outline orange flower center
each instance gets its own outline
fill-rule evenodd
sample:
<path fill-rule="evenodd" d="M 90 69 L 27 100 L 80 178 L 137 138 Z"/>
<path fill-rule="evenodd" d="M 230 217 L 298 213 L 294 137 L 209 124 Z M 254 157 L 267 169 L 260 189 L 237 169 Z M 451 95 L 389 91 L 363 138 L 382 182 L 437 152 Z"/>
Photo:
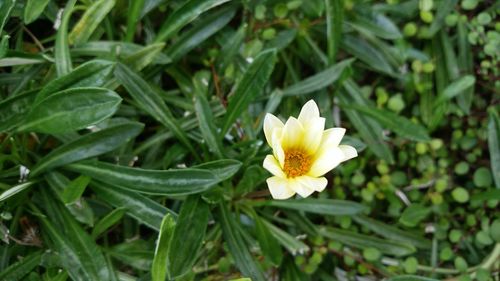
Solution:
<path fill-rule="evenodd" d="M 294 178 L 306 174 L 310 169 L 312 164 L 312 160 L 310 156 L 302 150 L 296 149 L 292 149 L 285 151 L 285 156 L 284 167 L 283 169 L 288 178 Z"/>

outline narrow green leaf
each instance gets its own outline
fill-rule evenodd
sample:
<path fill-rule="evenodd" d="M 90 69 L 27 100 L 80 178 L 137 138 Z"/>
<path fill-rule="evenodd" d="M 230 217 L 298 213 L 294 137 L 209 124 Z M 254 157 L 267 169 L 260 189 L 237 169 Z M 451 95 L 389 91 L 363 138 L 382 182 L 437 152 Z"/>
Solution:
<path fill-rule="evenodd" d="M 140 49 L 132 53 L 124 58 L 123 62 L 127 65 L 132 69 L 136 71 L 140 71 L 141 70 L 150 64 L 160 56 L 161 52 L 165 46 L 165 43 L 158 43 L 154 44 L 151 44 Z M 167 56 L 163 55 L 167 58 L 166 59 L 165 63 L 170 63 L 171 59 Z"/>
<path fill-rule="evenodd" d="M 375 237 L 357 233 L 355 232 L 329 227 L 327 228 L 322 228 L 319 230 L 320 234 L 330 239 L 335 240 L 352 247 L 364 249 L 367 248 L 376 248 L 381 252 L 385 254 L 392 255 L 399 257 L 408 255 L 413 253 L 416 251 L 415 247 L 406 243 L 398 242 L 390 240 L 377 238 Z"/>
<path fill-rule="evenodd" d="M 490 161 L 491 169 L 496 187 L 500 189 L 500 120 L 497 112 L 493 107 L 489 110 L 488 133 L 488 144 L 490 155 Z"/>
<path fill-rule="evenodd" d="M 47 218 L 43 217 L 39 217 L 52 242 L 56 245 L 55 249 L 61 257 L 61 264 L 68 272 L 73 280 L 117 280 L 113 270 L 109 268 L 104 256 L 92 238 L 87 234 L 67 211 L 58 204 L 56 200 L 53 200 L 44 189 L 41 193 L 41 203 L 46 211 Z M 57 222 L 57 228 L 52 224 Z"/>
<path fill-rule="evenodd" d="M 207 72 L 198 72 L 193 79 L 195 91 L 194 90 L 195 95 L 193 99 L 194 103 L 194 107 L 201 132 L 203 136 L 203 139 L 207 144 L 210 149 L 217 157 L 222 158 L 223 156 L 222 148 L 222 144 L 219 139 L 217 133 L 213 113 L 210 107 L 210 105 L 207 99 L 207 88 L 200 85 L 204 84 L 208 85 L 208 79 L 210 74 Z"/>
<path fill-rule="evenodd" d="M 12 187 L 6 190 L 0 194 L 0 202 L 5 200 L 25 190 L 29 187 L 35 183 L 33 182 L 25 182 Z"/>
<path fill-rule="evenodd" d="M 207 170 L 213 173 L 221 182 L 230 178 L 239 171 L 242 165 L 240 161 L 232 159 L 219 159 L 221 160 L 210 161 L 212 162 L 207 162 L 191 167 L 193 168 Z"/>
<path fill-rule="evenodd" d="M 198 155 L 198 154 L 189 141 L 184 130 L 182 130 L 180 126 L 169 109 L 165 104 L 160 96 L 150 86 L 146 81 L 131 69 L 122 64 L 119 63 L 115 71 L 115 75 L 119 82 L 126 88 L 128 92 L 144 111 L 148 113 L 172 131 L 175 136 L 189 149 L 192 151 L 194 155 Z"/>
<path fill-rule="evenodd" d="M 292 200 L 270 200 L 263 203 L 265 205 L 288 209 L 298 210 L 313 213 L 327 215 L 353 215 L 357 214 L 366 210 L 365 206 L 361 204 L 349 201 L 344 200 L 328 199 L 320 199 L 304 198 L 306 199 Z"/>
<path fill-rule="evenodd" d="M 431 213 L 431 209 L 422 205 L 418 204 L 413 204 L 409 206 L 403 211 L 403 212 L 399 220 L 399 222 L 406 226 L 410 227 L 414 227 L 423 220 Z"/>
<path fill-rule="evenodd" d="M 383 39 L 393 40 L 402 38 L 402 34 L 400 32 L 397 26 L 387 17 L 381 14 L 375 13 L 370 15 L 368 14 L 361 14 L 355 17 L 353 21 L 348 24 L 361 32 L 370 35 L 374 35 Z"/>
<path fill-rule="evenodd" d="M 342 25 L 344 14 L 344 0 L 329 1 L 331 0 L 325 0 L 326 19 L 327 25 L 326 24 L 327 44 L 327 51 L 329 63 L 331 66 L 335 61 L 341 41 L 342 29 Z"/>
<path fill-rule="evenodd" d="M 347 116 L 359 133 L 363 140 L 375 154 L 389 163 L 393 163 L 393 157 L 390 149 L 384 140 L 382 127 L 374 120 L 360 114 L 354 110 L 348 109 L 343 110 Z M 369 102 L 364 98 L 358 86 L 351 80 L 347 80 L 343 85 L 346 91 L 339 91 L 338 98 L 342 104 L 357 104 L 361 106 L 370 106 Z"/>
<path fill-rule="evenodd" d="M 72 88 L 85 87 L 101 87 L 106 81 L 114 66 L 113 62 L 102 60 L 92 60 L 79 66 L 69 73 L 51 81 L 45 85 L 36 97 L 36 104 L 53 93 Z"/>
<path fill-rule="evenodd" d="M 371 68 L 384 74 L 394 75 L 394 71 L 387 59 L 385 58 L 383 53 L 366 41 L 362 39 L 353 36 L 347 35 L 343 37 L 341 44 L 343 49 L 357 58 Z"/>
<path fill-rule="evenodd" d="M 431 246 L 431 242 L 423 237 L 414 233 L 402 230 L 398 228 L 384 223 L 370 218 L 365 216 L 357 215 L 352 217 L 354 221 L 376 233 L 388 239 L 408 243 L 422 249 L 430 249 Z"/>
<path fill-rule="evenodd" d="M 185 2 L 182 6 L 173 12 L 165 21 L 162 25 L 156 37 L 155 42 L 162 42 L 168 39 L 183 27 L 198 17 L 203 13 L 210 9 L 229 1 L 230 0 L 190 0 Z"/>
<path fill-rule="evenodd" d="M 230 22 L 230 20 L 235 16 L 236 10 L 234 6 L 228 6 L 208 15 L 202 19 L 190 30 L 182 34 L 178 40 L 167 49 L 166 53 L 173 61 L 177 61 L 190 51 L 198 46 L 207 39 L 219 31 Z"/>
<path fill-rule="evenodd" d="M 435 103 L 437 105 L 453 98 L 464 92 L 470 88 L 475 84 L 475 77 L 471 75 L 466 75 L 461 77 L 454 81 L 445 88 L 442 94 L 438 98 Z"/>
<path fill-rule="evenodd" d="M 25 7 L 24 12 L 24 22 L 26 25 L 29 24 L 38 18 L 44 10 L 50 0 L 28 0 Z"/>
<path fill-rule="evenodd" d="M 139 64 L 137 61 L 141 60 L 145 58 L 152 64 L 167 64 L 171 62 L 171 59 L 160 51 L 164 45 L 163 43 L 151 44 L 146 46 L 120 41 L 91 41 L 72 48 L 72 55 L 77 56 L 83 56 L 106 57 L 110 59 L 115 59 L 117 56 L 125 60 L 130 64 Z M 149 57 L 153 53 L 157 53 L 155 57 L 151 60 Z"/>
<path fill-rule="evenodd" d="M 136 31 L 138 22 L 140 21 L 141 15 L 144 5 L 145 0 L 129 0 L 129 8 L 127 12 L 127 27 L 126 32 L 125 41 L 130 42 L 132 42 L 134 37 L 135 31 Z"/>
<path fill-rule="evenodd" d="M 31 105 L 34 101 L 37 93 L 36 91 L 32 91 L 27 93 L 15 96 L 7 99 L 0 102 L 0 132 L 8 131 L 13 129 L 17 127 L 23 121 L 27 114 L 31 109 Z"/>
<path fill-rule="evenodd" d="M 74 89 L 64 90 L 57 93 L 53 94 L 36 104 L 28 115 L 25 123 L 17 130 L 24 131 L 31 131 L 54 134 L 75 131 L 98 123 L 114 114 L 122 100 L 115 92 L 102 88 L 72 88 Z"/>
<path fill-rule="evenodd" d="M 413 122 L 402 116 L 387 110 L 382 109 L 378 109 L 374 107 L 369 107 L 365 105 L 342 105 L 343 108 L 353 109 L 367 116 L 372 118 L 378 122 L 383 126 L 399 135 L 399 136 L 410 140 L 417 141 L 425 142 L 430 140 L 427 130 L 423 127 Z"/>
<path fill-rule="evenodd" d="M 142 193 L 172 196 L 177 195 L 185 195 L 189 194 L 200 193 L 207 190 L 211 187 L 220 182 L 220 179 L 209 170 L 189 168 L 182 169 L 160 170 L 150 170 L 121 166 L 95 161 L 84 161 L 79 163 L 71 164 L 66 167 L 70 170 L 82 173 L 100 181 L 131 190 Z"/>
<path fill-rule="evenodd" d="M 155 252 L 151 269 L 151 277 L 152 281 L 164 281 L 167 276 L 169 247 L 170 245 L 175 227 L 175 221 L 171 214 L 167 213 L 163 219 L 161 225 L 156 244 Z"/>
<path fill-rule="evenodd" d="M 9 48 L 9 42 L 10 36 L 8 35 L 3 35 L 0 42 L 0 59 L 3 59 L 7 53 L 7 52 Z"/>
<path fill-rule="evenodd" d="M 3 0 L 0 6 L 0 31 L 4 31 L 4 27 L 10 16 L 11 11 L 12 11 L 15 6 L 16 2 L 16 0 L 5 0 L 4 2 Z"/>
<path fill-rule="evenodd" d="M 458 55 L 457 62 L 459 69 L 460 73 L 465 74 L 473 74 L 474 70 L 473 61 L 473 57 L 471 48 L 470 44 L 468 40 L 468 30 L 465 22 L 459 21 L 457 25 L 457 33 Z M 470 108 L 472 104 L 474 93 L 474 87 L 470 87 L 462 94 L 457 96 L 457 102 L 460 107 L 466 115 L 470 113 Z"/>
<path fill-rule="evenodd" d="M 58 76 L 62 76 L 72 71 L 72 64 L 70 52 L 69 48 L 68 33 L 68 26 L 71 14 L 73 10 L 76 0 L 69 0 L 66 4 L 62 15 L 61 24 L 58 29 L 55 42 L 55 63 L 57 74 Z"/>
<path fill-rule="evenodd" d="M 134 122 L 125 122 L 127 123 L 120 124 L 94 132 L 82 136 L 68 143 L 61 145 L 37 162 L 37 165 L 31 170 L 31 175 L 34 176 L 43 171 L 93 157 L 109 152 L 119 147 L 140 133 L 144 126 L 143 124 Z"/>
<path fill-rule="evenodd" d="M 304 243 L 296 238 L 285 231 L 277 227 L 273 224 L 265 220 L 264 222 L 269 231 L 278 242 L 293 256 L 297 255 L 301 255 L 306 253 L 310 251 L 309 246 Z"/>
<path fill-rule="evenodd" d="M 227 243 L 229 250 L 235 261 L 236 266 L 244 276 L 248 276 L 254 281 L 262 281 L 266 279 L 258 265 L 252 257 L 249 251 L 249 249 L 239 231 L 237 224 L 229 210 L 226 204 L 219 204 L 219 221 L 221 225 L 224 238 Z"/>
<path fill-rule="evenodd" d="M 94 2 L 87 8 L 82 16 L 69 35 L 69 43 L 77 45 L 87 42 L 90 37 L 95 30 L 115 5 L 115 0 L 99 0 Z"/>
<path fill-rule="evenodd" d="M 230 98 L 226 114 L 220 135 L 224 136 L 232 125 L 233 123 L 256 97 L 261 93 L 269 78 L 273 70 L 276 60 L 276 51 L 272 49 L 260 53 L 250 65 L 237 85 L 231 98 Z"/>
<path fill-rule="evenodd" d="M 245 38 L 247 28 L 247 24 L 242 24 L 239 28 L 234 34 L 231 38 L 227 39 L 227 41 L 221 43 L 221 50 L 217 58 L 215 63 L 218 67 L 219 72 L 223 72 L 226 68 L 233 60 L 238 53 Z"/>
<path fill-rule="evenodd" d="M 352 64 L 353 59 L 348 59 L 340 62 L 318 73 L 299 82 L 294 84 L 283 90 L 283 95 L 288 96 L 292 96 L 308 94 L 322 89 L 336 82 L 341 76 L 344 70 Z"/>
<path fill-rule="evenodd" d="M 401 275 L 403 276 L 398 276 L 388 279 L 388 281 L 440 281 L 437 279 L 429 278 L 420 276 L 410 275 Z"/>
<path fill-rule="evenodd" d="M 94 240 L 96 240 L 98 236 L 99 236 L 105 232 L 110 228 L 121 220 L 124 215 L 126 211 L 124 208 L 116 208 L 101 219 L 94 225 L 91 235 Z"/>
<path fill-rule="evenodd" d="M 439 1 L 435 11 L 437 11 L 435 16 L 427 32 L 426 32 L 422 35 L 426 38 L 430 38 L 434 36 L 437 32 L 441 30 L 445 23 L 445 19 L 453 10 L 454 12 L 455 7 L 457 4 L 458 0 L 442 0 L 444 1 Z"/>
<path fill-rule="evenodd" d="M 102 183 L 101 182 L 91 181 L 91 189 L 96 193 L 99 198 L 117 208 L 124 208 L 128 214 L 139 222 L 159 232 L 163 217 L 168 213 L 175 217 L 178 215 L 166 208 L 155 201 L 136 192 Z"/>
<path fill-rule="evenodd" d="M 20 260 L 4 269 L 0 272 L 0 280 L 8 281 L 27 280 L 22 278 L 33 270 L 40 265 L 42 261 L 43 251 L 39 250 L 32 253 L 24 257 Z"/>
<path fill-rule="evenodd" d="M 283 255 L 277 239 L 273 236 L 269 228 L 266 224 L 266 221 L 258 216 L 252 209 L 252 217 L 255 223 L 255 230 L 256 236 L 260 246 L 261 250 L 266 258 L 275 266 L 279 266 L 283 258 Z"/>
<path fill-rule="evenodd" d="M 62 194 L 62 199 L 65 204 L 69 204 L 73 203 L 79 199 L 81 197 L 87 186 L 90 182 L 91 178 L 83 175 L 78 177 L 74 180 L 69 183 L 69 184 L 64 190 Z"/>
<path fill-rule="evenodd" d="M 195 195 L 191 195 L 183 203 L 170 243 L 168 255 L 168 272 L 171 278 L 175 278 L 183 275 L 192 269 L 197 257 L 203 241 L 208 223 L 209 216 L 210 212 L 208 204 L 203 201 L 200 196 Z"/>

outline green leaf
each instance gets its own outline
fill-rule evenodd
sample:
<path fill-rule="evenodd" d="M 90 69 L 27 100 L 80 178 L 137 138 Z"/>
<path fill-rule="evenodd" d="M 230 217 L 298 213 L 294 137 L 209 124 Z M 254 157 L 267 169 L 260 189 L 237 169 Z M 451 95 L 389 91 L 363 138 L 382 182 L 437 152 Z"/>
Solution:
<path fill-rule="evenodd" d="M 260 246 L 262 252 L 267 259 L 275 266 L 279 266 L 283 258 L 283 255 L 277 239 L 272 235 L 271 231 L 267 225 L 265 220 L 261 218 L 254 212 L 252 212 L 252 217 L 255 223 L 255 228 L 256 236 Z"/>
<path fill-rule="evenodd" d="M 145 0 L 135 0 L 129 2 L 129 8 L 127 12 L 127 27 L 126 32 L 125 41 L 129 42 L 133 41 L 134 34 L 137 28 L 137 25 L 140 20 L 142 11 L 144 6 Z"/>
<path fill-rule="evenodd" d="M 27 113 L 31 110 L 31 104 L 34 102 L 37 92 L 34 91 L 15 96 L 7 99 L 0 102 L 0 132 L 8 131 L 13 129 L 17 127 L 25 118 Z"/>
<path fill-rule="evenodd" d="M 231 37 L 221 44 L 221 50 L 218 55 L 215 63 L 218 67 L 219 72 L 225 71 L 227 67 L 233 60 L 238 53 L 245 38 L 246 31 L 248 26 L 244 24 L 244 25 L 240 26 L 238 30 Z"/>
<path fill-rule="evenodd" d="M 185 133 L 181 128 L 179 124 L 169 109 L 165 104 L 160 96 L 151 88 L 149 84 L 136 73 L 134 71 L 122 64 L 119 63 L 115 71 L 115 75 L 119 82 L 126 88 L 128 92 L 144 111 L 145 111 L 172 131 L 177 138 L 189 149 L 193 152 L 194 156 L 198 154 L 189 141 Z"/>
<path fill-rule="evenodd" d="M 277 227 L 273 224 L 265 220 L 264 222 L 269 231 L 273 236 L 288 252 L 294 256 L 297 255 L 301 255 L 306 253 L 310 251 L 309 246 L 304 243 L 288 233 Z"/>
<path fill-rule="evenodd" d="M 99 182 L 93 181 L 91 183 L 91 188 L 97 195 L 102 200 L 117 208 L 122 208 L 126 210 L 127 214 L 134 218 L 140 223 L 144 224 L 153 229 L 159 231 L 163 217 L 168 213 L 175 217 L 178 215 L 155 201 L 136 192 Z"/>
<path fill-rule="evenodd" d="M 222 145 L 219 139 L 217 133 L 213 113 L 210 107 L 210 105 L 207 99 L 206 87 L 203 87 L 204 81 L 208 86 L 209 72 L 198 72 L 193 79 L 195 87 L 193 100 L 194 104 L 194 107 L 201 132 L 203 136 L 203 139 L 207 144 L 210 150 L 219 158 L 223 158 Z"/>
<path fill-rule="evenodd" d="M 457 33 L 458 55 L 457 62 L 459 69 L 460 73 L 467 74 L 473 74 L 474 70 L 472 50 L 470 44 L 468 40 L 468 31 L 466 26 L 466 22 L 459 21 L 457 28 Z M 472 104 L 474 93 L 474 87 L 470 87 L 463 93 L 457 96 L 457 102 L 460 107 L 466 115 L 470 113 L 470 108 Z"/>
<path fill-rule="evenodd" d="M 343 38 L 341 45 L 344 50 L 356 57 L 363 62 L 369 67 L 384 74 L 394 75 L 394 71 L 390 64 L 381 51 L 376 48 L 366 41 L 346 34 Z"/>
<path fill-rule="evenodd" d="M 436 279 L 424 277 L 412 275 L 401 275 L 403 276 L 398 276 L 388 279 L 388 281 L 438 281 L 440 280 Z"/>
<path fill-rule="evenodd" d="M 437 105 L 447 101 L 463 93 L 474 85 L 476 80 L 474 76 L 470 75 L 466 75 L 461 77 L 454 81 L 444 89 L 443 93 L 438 98 L 435 103 Z"/>
<path fill-rule="evenodd" d="M 353 27 L 362 33 L 366 34 L 370 36 L 374 35 L 383 39 L 393 40 L 402 38 L 402 35 L 399 30 L 397 26 L 388 18 L 381 14 L 375 13 L 371 15 L 365 14 L 359 14 L 359 16 L 356 16 L 352 22 L 349 22 L 349 25 Z"/>
<path fill-rule="evenodd" d="M 228 209 L 226 204 L 219 204 L 219 221 L 221 225 L 224 238 L 227 243 L 230 252 L 234 259 L 236 267 L 240 270 L 243 276 L 248 276 L 254 281 L 262 281 L 266 279 L 258 265 L 252 257 L 249 251 L 249 248 L 243 239 L 240 232 L 237 223 Z"/>
<path fill-rule="evenodd" d="M 17 129 L 20 131 L 32 131 L 53 134 L 75 131 L 98 123 L 114 114 L 122 100 L 115 92 L 102 88 L 72 88 L 74 89 L 64 90 L 57 93 L 53 94 L 36 104 L 28 115 L 24 124 Z"/>
<path fill-rule="evenodd" d="M 91 178 L 86 176 L 79 176 L 79 177 L 69 183 L 69 184 L 63 191 L 62 195 L 62 199 L 65 204 L 69 204 L 73 203 L 79 199 L 81 197 L 87 186 L 90 182 Z"/>
<path fill-rule="evenodd" d="M 171 214 L 166 214 L 162 221 L 156 244 L 155 252 L 151 269 L 151 275 L 152 281 L 163 281 L 167 278 L 168 261 L 168 257 L 169 249 L 175 227 L 175 221 Z"/>
<path fill-rule="evenodd" d="M 69 0 L 66 4 L 62 15 L 61 24 L 58 29 L 55 42 L 55 63 L 57 74 L 59 77 L 71 72 L 72 68 L 72 64 L 70 52 L 69 48 L 68 35 L 68 26 L 71 14 L 73 10 L 76 0 Z"/>
<path fill-rule="evenodd" d="M 497 112 L 493 107 L 489 110 L 488 133 L 488 144 L 490 155 L 490 161 L 491 169 L 496 187 L 500 189 L 500 120 Z"/>
<path fill-rule="evenodd" d="M 1 37 L 0 44 L 0 59 L 4 58 L 7 53 L 7 52 L 9 48 L 9 42 L 10 36 L 8 35 L 4 35 Z"/>
<path fill-rule="evenodd" d="M 272 49 L 260 53 L 250 65 L 237 85 L 232 96 L 229 101 L 224 121 L 220 135 L 224 136 L 227 132 L 234 122 L 256 97 L 261 93 L 269 78 L 273 70 L 276 60 L 276 51 Z"/>
<path fill-rule="evenodd" d="M 361 234 L 355 232 L 329 227 L 327 228 L 321 228 L 319 233 L 327 238 L 332 239 L 352 247 L 363 249 L 368 248 L 374 248 L 385 254 L 392 255 L 399 257 L 408 255 L 413 253 L 417 250 L 413 246 L 406 243 L 399 242 L 390 240 L 382 239 L 367 235 Z"/>
<path fill-rule="evenodd" d="M 357 223 L 386 238 L 397 241 L 404 242 L 408 243 L 422 249 L 430 249 L 431 245 L 430 241 L 419 235 L 398 228 L 384 223 L 370 218 L 365 216 L 357 215 L 352 217 Z"/>
<path fill-rule="evenodd" d="M 60 255 L 60 265 L 67 270 L 73 280 L 117 280 L 113 270 L 109 268 L 105 258 L 99 248 L 94 241 L 80 226 L 66 210 L 65 208 L 61 208 L 57 201 L 50 197 L 47 191 L 43 190 L 40 195 L 41 197 L 41 203 L 46 211 L 47 218 L 40 216 L 39 219 L 42 223 L 44 229 L 54 246 L 54 250 Z M 35 210 L 35 213 L 40 213 L 40 211 Z"/>
<path fill-rule="evenodd" d="M 79 163 L 71 164 L 66 167 L 70 170 L 82 173 L 100 181 L 141 193 L 171 196 L 194 194 L 203 192 L 220 182 L 220 179 L 209 170 L 189 168 L 182 169 L 160 170 L 149 170 L 116 165 L 95 161 L 84 161 Z"/>
<path fill-rule="evenodd" d="M 115 0 L 99 0 L 94 2 L 87 8 L 82 16 L 69 35 L 69 43 L 77 45 L 87 42 L 90 37 L 95 30 L 115 5 Z"/>
<path fill-rule="evenodd" d="M 25 25 L 29 24 L 34 21 L 39 17 L 46 7 L 50 0 L 28 0 L 25 7 L 24 12 L 24 23 Z"/>
<path fill-rule="evenodd" d="M 344 16 L 344 0 L 335 1 L 325 0 L 326 20 L 327 25 L 326 26 L 327 49 L 329 64 L 332 65 L 335 61 L 341 42 L 342 30 L 342 24 Z"/>
<path fill-rule="evenodd" d="M 155 44 L 151 44 L 140 49 L 134 52 L 127 56 L 123 59 L 123 63 L 127 65 L 132 69 L 136 71 L 140 71 L 151 63 L 158 58 L 163 57 L 165 63 L 170 63 L 172 59 L 165 55 L 162 55 L 161 51 L 165 47 L 165 43 L 157 43 Z M 158 62 L 155 63 L 159 64 Z"/>
<path fill-rule="evenodd" d="M 318 73 L 299 82 L 294 84 L 283 90 L 283 95 L 288 96 L 292 96 L 303 95 L 311 93 L 322 89 L 338 81 L 342 74 L 344 70 L 352 64 L 353 59 L 348 59 L 340 62 Z"/>
<path fill-rule="evenodd" d="M 0 194 L 0 202 L 1 202 L 21 192 L 25 190 L 29 187 L 35 183 L 36 182 L 25 182 L 12 187 L 6 190 Z"/>
<path fill-rule="evenodd" d="M 228 6 L 208 15 L 202 19 L 190 30 L 182 34 L 178 40 L 166 50 L 166 54 L 174 61 L 178 60 L 187 53 L 201 44 L 207 39 L 219 31 L 230 22 L 230 20 L 234 17 L 236 10 L 234 6 Z"/>
<path fill-rule="evenodd" d="M 191 270 L 198 256 L 198 253 L 201 248 L 207 227 L 210 212 L 208 204 L 203 201 L 200 196 L 191 195 L 184 201 L 170 242 L 168 256 L 168 272 L 171 279 L 181 276 Z"/>
<path fill-rule="evenodd" d="M 39 250 L 32 253 L 24 257 L 20 260 L 4 269 L 0 273 L 0 280 L 8 281 L 27 280 L 22 278 L 33 270 L 40 265 L 42 261 L 43 251 Z"/>
<path fill-rule="evenodd" d="M 328 215 L 354 215 L 364 211 L 367 209 L 364 205 L 357 203 L 349 201 L 344 200 L 326 199 L 320 199 L 304 198 L 306 199 L 292 200 L 273 200 L 267 201 L 263 203 L 264 205 L 296 210 L 319 214 Z"/>
<path fill-rule="evenodd" d="M 428 30 L 428 31 L 423 34 L 423 37 L 428 38 L 430 38 L 434 36 L 437 32 L 441 30 L 444 25 L 446 16 L 453 12 L 457 4 L 458 0 L 442 0 L 444 1 L 439 1 L 435 11 L 437 11 L 435 16 Z"/>
<path fill-rule="evenodd" d="M 238 172 L 242 165 L 240 161 L 232 159 L 221 159 L 216 161 L 207 162 L 194 166 L 191 168 L 201 169 L 211 171 L 221 182 L 225 180 L 229 179 Z"/>
<path fill-rule="evenodd" d="M 116 208 L 98 221 L 93 227 L 91 235 L 94 240 L 96 240 L 98 236 L 99 236 L 105 232 L 110 228 L 121 220 L 124 215 L 126 211 L 124 208 Z"/>
<path fill-rule="evenodd" d="M 4 2 L 3 0 L 0 6 L 0 31 L 4 31 L 4 27 L 10 16 L 11 11 L 12 11 L 15 6 L 16 2 L 16 0 L 5 0 Z"/>
<path fill-rule="evenodd" d="M 363 140 L 374 153 L 377 156 L 389 163 L 393 163 L 393 158 L 391 150 L 385 142 L 383 136 L 383 128 L 375 121 L 362 115 L 354 110 L 348 109 L 343 110 L 347 116 L 359 133 Z M 370 106 L 369 102 L 364 98 L 359 87 L 351 80 L 347 80 L 343 85 L 346 91 L 340 91 L 338 95 L 341 104 L 357 104 L 361 106 Z"/>
<path fill-rule="evenodd" d="M 418 204 L 413 204 L 409 206 L 408 206 L 403 212 L 399 220 L 399 222 L 406 226 L 410 227 L 414 227 L 423 220 L 430 214 L 431 210 L 431 209 L 422 205 Z"/>
<path fill-rule="evenodd" d="M 84 135 L 72 141 L 58 147 L 54 150 L 38 161 L 36 166 L 31 170 L 31 176 L 34 176 L 43 171 L 93 157 L 109 152 L 119 147 L 140 133 L 144 126 L 143 124 L 134 122 L 127 122 Z"/>
<path fill-rule="evenodd" d="M 72 88 L 87 87 L 101 87 L 106 81 L 114 66 L 113 62 L 102 60 L 92 60 L 79 66 L 69 73 L 51 81 L 45 85 L 36 97 L 36 103 L 37 103 L 54 93 Z"/>
<path fill-rule="evenodd" d="M 165 41 L 168 39 L 183 27 L 195 19 L 208 10 L 220 5 L 230 0 L 190 0 L 185 2 L 182 6 L 173 12 L 165 21 L 158 32 L 155 42 L 160 42 Z"/>
<path fill-rule="evenodd" d="M 365 105 L 345 105 L 345 104 L 341 106 L 344 108 L 353 109 L 367 116 L 372 118 L 378 122 L 383 126 L 399 135 L 400 137 L 415 141 L 422 141 L 420 142 L 430 141 L 430 138 L 427 129 L 411 121 L 404 117 L 390 111 L 382 109 L 378 109 L 374 107 L 369 107 Z"/>

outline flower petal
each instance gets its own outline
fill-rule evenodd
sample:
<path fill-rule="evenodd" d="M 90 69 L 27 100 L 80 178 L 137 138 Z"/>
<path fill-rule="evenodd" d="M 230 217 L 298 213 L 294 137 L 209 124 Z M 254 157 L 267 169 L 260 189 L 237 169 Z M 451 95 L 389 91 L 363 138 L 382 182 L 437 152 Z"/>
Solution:
<path fill-rule="evenodd" d="M 267 113 L 264 119 L 264 123 L 263 128 L 266 139 L 270 147 L 271 146 L 272 148 L 272 141 L 273 131 L 277 128 L 283 128 L 284 125 L 282 121 L 275 116 L 269 113 Z"/>
<path fill-rule="evenodd" d="M 316 118 L 308 121 L 310 122 L 303 125 L 304 131 L 304 135 L 302 143 L 303 148 L 310 154 L 314 154 L 319 148 L 321 143 L 324 130 L 325 118 Z"/>
<path fill-rule="evenodd" d="M 263 163 L 263 167 L 270 172 L 275 176 L 282 178 L 286 178 L 286 176 L 282 170 L 282 169 L 279 163 L 273 155 L 267 155 Z"/>
<path fill-rule="evenodd" d="M 285 124 L 283 128 L 281 143 L 283 149 L 286 150 L 290 148 L 302 147 L 304 136 L 304 130 L 300 122 L 294 117 L 290 117 Z"/>
<path fill-rule="evenodd" d="M 316 158 L 313 163 L 307 175 L 314 177 L 319 177 L 338 166 L 345 156 L 341 149 L 335 145 L 330 147 L 321 147 L 319 152 L 316 154 Z"/>
<path fill-rule="evenodd" d="M 320 117 L 319 109 L 317 105 L 314 100 L 309 100 L 302 108 L 298 117 L 298 119 L 302 124 L 306 124 L 310 122 L 312 120 L 316 119 Z"/>
<path fill-rule="evenodd" d="M 321 146 L 338 146 L 340 143 L 347 129 L 343 128 L 331 128 L 326 130 L 325 130 L 322 137 Z"/>
<path fill-rule="evenodd" d="M 288 181 L 290 189 L 297 193 L 298 194 L 302 197 L 305 198 L 312 194 L 314 191 L 315 190 L 311 188 L 302 183 L 298 178 L 293 178 L 295 179 L 289 179 Z"/>
<path fill-rule="evenodd" d="M 283 148 L 281 144 L 282 129 L 278 128 L 277 129 L 273 131 L 272 141 L 273 145 L 272 144 L 273 153 L 275 157 L 278 161 L 281 167 L 284 167 L 285 155 Z"/>
<path fill-rule="evenodd" d="M 275 199 L 287 199 L 291 197 L 295 194 L 295 191 L 290 188 L 288 180 L 286 179 L 274 176 L 267 179 L 266 181 L 272 197 Z"/>
<path fill-rule="evenodd" d="M 319 192 L 323 191 L 327 185 L 328 181 L 325 177 L 319 177 L 319 178 L 308 176 L 302 176 L 297 178 L 298 181 L 309 188 Z"/>
<path fill-rule="evenodd" d="M 345 157 L 344 158 L 342 161 L 343 162 L 358 156 L 357 151 L 354 147 L 347 145 L 339 145 L 339 149 L 341 149 L 344 154 Z"/>

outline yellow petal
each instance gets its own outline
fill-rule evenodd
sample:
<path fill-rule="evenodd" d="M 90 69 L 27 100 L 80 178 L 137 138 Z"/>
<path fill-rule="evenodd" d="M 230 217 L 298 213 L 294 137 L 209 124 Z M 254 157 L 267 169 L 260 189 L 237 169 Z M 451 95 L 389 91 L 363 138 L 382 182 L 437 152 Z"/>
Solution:
<path fill-rule="evenodd" d="M 275 176 L 283 178 L 286 178 L 286 176 L 282 170 L 279 163 L 273 155 L 267 155 L 263 163 L 263 167 L 270 172 Z"/>
<path fill-rule="evenodd" d="M 264 123 L 263 128 L 266 139 L 270 147 L 271 146 L 272 148 L 272 141 L 273 131 L 278 128 L 282 129 L 284 125 L 282 121 L 275 116 L 269 113 L 267 113 L 264 119 Z"/>
<path fill-rule="evenodd" d="M 281 143 L 283 148 L 284 149 L 302 147 L 304 136 L 304 130 L 300 122 L 294 117 L 290 117 L 285 124 L 283 128 L 282 139 Z"/>
<path fill-rule="evenodd" d="M 342 161 L 343 162 L 358 156 L 357 151 L 354 147 L 347 145 L 339 145 L 339 149 L 341 149 L 344 155 L 344 157 Z"/>
<path fill-rule="evenodd" d="M 324 190 L 327 185 L 328 181 L 325 177 L 319 177 L 319 178 L 307 176 L 302 176 L 297 178 L 298 181 L 309 188 L 314 190 L 315 191 L 320 192 Z"/>
<path fill-rule="evenodd" d="M 295 194 L 295 193 L 296 192 L 289 188 L 288 180 L 286 179 L 274 176 L 267 179 L 266 181 L 272 197 L 275 199 L 287 199 L 291 197 Z"/>
<path fill-rule="evenodd" d="M 298 178 L 293 178 L 295 179 L 288 179 L 288 183 L 291 190 L 292 190 L 298 194 L 302 197 L 305 198 L 312 194 L 314 191 L 315 190 L 303 184 Z"/>
<path fill-rule="evenodd" d="M 330 147 L 321 147 L 321 151 L 316 155 L 316 158 L 311 167 L 307 175 L 314 177 L 319 177 L 325 174 L 329 171 L 333 169 L 340 164 L 340 163 L 345 158 L 344 154 L 340 148 L 336 146 Z"/>
<path fill-rule="evenodd" d="M 325 120 L 324 118 L 315 118 L 317 119 L 310 120 L 310 122 L 305 124 L 301 123 L 304 129 L 304 135 L 302 143 L 303 148 L 311 154 L 314 154 L 319 148 L 321 143 L 324 130 Z"/>
<path fill-rule="evenodd" d="M 314 100 L 309 100 L 302 108 L 298 117 L 298 119 L 302 124 L 306 124 L 313 120 L 314 120 L 320 117 L 320 115 L 318 107 Z"/>
<path fill-rule="evenodd" d="M 346 129 L 342 128 L 332 128 L 325 130 L 322 137 L 321 146 L 329 146 L 327 147 L 334 146 L 338 146 L 340 143 L 346 131 Z"/>

